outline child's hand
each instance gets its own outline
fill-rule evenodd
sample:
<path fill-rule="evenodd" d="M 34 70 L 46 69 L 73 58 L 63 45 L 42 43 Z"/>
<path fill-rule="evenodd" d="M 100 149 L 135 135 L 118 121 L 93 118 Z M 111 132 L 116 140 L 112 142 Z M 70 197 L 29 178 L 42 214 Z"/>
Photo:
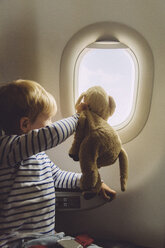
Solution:
<path fill-rule="evenodd" d="M 88 106 L 87 104 L 82 102 L 81 104 L 80 102 L 80 104 L 76 106 L 76 111 L 77 113 L 81 113 L 81 111 L 85 110 L 89 107 Z"/>
<path fill-rule="evenodd" d="M 116 191 L 113 190 L 108 186 L 104 183 L 102 183 L 101 188 L 100 194 L 104 197 L 104 199 L 108 200 L 112 200 L 111 201 L 115 199 L 116 197 Z"/>

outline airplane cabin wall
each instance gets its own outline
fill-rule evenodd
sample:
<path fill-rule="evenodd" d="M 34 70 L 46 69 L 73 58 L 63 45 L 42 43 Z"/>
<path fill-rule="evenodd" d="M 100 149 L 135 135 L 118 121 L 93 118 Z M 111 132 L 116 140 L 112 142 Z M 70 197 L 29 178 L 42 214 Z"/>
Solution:
<path fill-rule="evenodd" d="M 165 117 L 164 111 L 165 107 L 165 100 L 164 96 L 165 90 L 164 76 L 165 40 L 165 2 L 161 0 L 67 0 L 30 0 L 26 1 L 18 0 L 0 0 L 0 82 L 7 82 L 14 79 L 21 78 L 26 78 L 38 81 L 49 91 L 55 96 L 58 107 L 58 112 L 55 120 L 63 118 L 60 111 L 60 100 L 59 96 L 60 82 L 59 74 L 60 70 L 60 62 L 63 50 L 67 43 L 76 32 L 88 25 L 99 22 L 109 21 L 121 23 L 131 27 L 140 33 L 147 41 L 153 53 L 155 70 L 154 73 L 154 86 L 150 114 L 146 125 L 138 136 L 124 146 L 128 153 L 130 162 L 129 173 L 128 189 L 125 193 L 121 193 L 119 186 L 118 164 L 101 170 L 102 177 L 107 184 L 118 191 L 118 195 L 116 200 L 99 208 L 85 212 L 63 213 L 59 214 L 59 218 L 63 221 L 66 229 L 75 232 L 89 231 L 89 234 L 103 238 L 112 238 L 120 240 L 126 240 L 141 245 L 150 247 L 161 248 L 165 247 L 165 198 L 164 194 L 165 182 L 164 178 L 165 172 L 165 155 L 164 151 Z M 67 141 L 58 147 L 48 152 L 50 156 L 61 168 L 73 171 L 79 171 L 79 165 L 71 160 L 68 156 L 68 152 L 73 137 L 70 137 Z"/>

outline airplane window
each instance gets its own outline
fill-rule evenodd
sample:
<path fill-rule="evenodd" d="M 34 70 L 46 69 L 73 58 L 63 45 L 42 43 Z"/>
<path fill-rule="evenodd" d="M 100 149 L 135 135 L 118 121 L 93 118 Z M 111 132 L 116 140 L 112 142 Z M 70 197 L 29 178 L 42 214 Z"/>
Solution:
<path fill-rule="evenodd" d="M 137 74 L 137 61 L 135 56 L 128 47 L 123 44 L 119 42 L 96 42 L 86 47 L 80 55 L 77 61 L 75 73 L 75 102 L 80 94 L 85 91 L 90 87 L 97 85 L 102 86 L 107 93 L 113 97 L 116 103 L 116 109 L 114 114 L 108 120 L 109 124 L 117 129 L 123 128 L 129 122 L 132 117 L 134 113 L 136 100 L 137 88 Z"/>
<path fill-rule="evenodd" d="M 95 23 L 83 28 L 73 35 L 64 48 L 61 59 L 60 68 L 60 109 L 62 116 L 66 117 L 73 114 L 75 111 L 75 103 L 81 92 L 94 85 L 101 85 L 115 100 L 117 108 L 111 118 L 110 116 L 109 122 L 118 132 L 123 144 L 127 143 L 139 135 L 145 126 L 149 117 L 152 95 L 154 71 L 154 58 L 152 52 L 148 43 L 140 33 L 130 27 L 118 23 L 110 22 L 103 22 L 99 23 Z"/>

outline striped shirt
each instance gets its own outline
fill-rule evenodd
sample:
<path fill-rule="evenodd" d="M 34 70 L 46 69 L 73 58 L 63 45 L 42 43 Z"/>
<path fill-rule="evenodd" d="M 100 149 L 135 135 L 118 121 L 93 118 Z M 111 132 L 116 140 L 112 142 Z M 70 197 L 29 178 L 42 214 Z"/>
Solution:
<path fill-rule="evenodd" d="M 76 114 L 73 116 L 56 122 L 43 128 L 33 130 L 26 134 L 18 136 L 16 135 L 7 136 L 7 135 L 0 136 L 0 247 L 10 247 L 7 245 L 13 238 L 13 234 L 19 232 L 27 235 L 27 233 L 54 234 L 55 226 L 55 187 L 64 188 L 74 188 L 78 187 L 81 174 L 64 171 L 55 165 L 49 158 L 44 151 L 56 146 L 62 142 L 72 134 L 76 128 L 78 119 L 78 115 Z"/>

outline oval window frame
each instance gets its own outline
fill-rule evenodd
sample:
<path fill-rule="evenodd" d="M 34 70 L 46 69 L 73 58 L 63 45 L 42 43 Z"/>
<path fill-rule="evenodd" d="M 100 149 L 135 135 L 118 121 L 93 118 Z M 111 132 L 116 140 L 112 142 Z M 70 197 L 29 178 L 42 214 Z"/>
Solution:
<path fill-rule="evenodd" d="M 98 23 L 92 24 L 82 29 L 74 35 L 69 41 L 65 47 L 61 58 L 60 71 L 60 108 L 62 116 L 65 117 L 71 115 L 75 112 L 74 105 L 74 80 L 75 68 L 76 62 L 80 53 L 88 46 L 93 43 L 99 41 L 111 41 L 120 42 L 128 47 L 132 50 L 136 57 L 138 62 L 139 73 L 138 82 L 138 92 L 135 110 L 133 117 L 126 126 L 118 130 L 122 143 L 126 143 L 130 141 L 136 137 L 141 131 L 144 127 L 147 121 L 149 115 L 152 96 L 153 87 L 154 69 L 154 61 L 152 52 L 147 42 L 142 35 L 132 28 L 125 25 L 119 23 L 109 22 Z"/>

